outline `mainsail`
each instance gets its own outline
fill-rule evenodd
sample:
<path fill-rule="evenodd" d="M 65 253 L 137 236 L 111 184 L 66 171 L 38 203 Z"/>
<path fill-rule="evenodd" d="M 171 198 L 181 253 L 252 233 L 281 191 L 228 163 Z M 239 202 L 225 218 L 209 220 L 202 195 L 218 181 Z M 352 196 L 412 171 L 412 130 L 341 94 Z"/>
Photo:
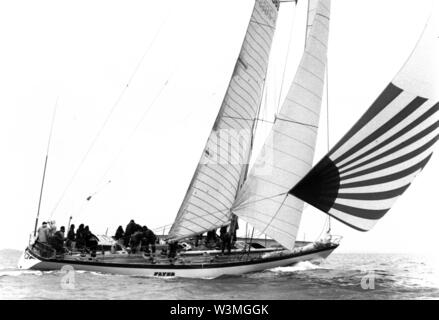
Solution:
<path fill-rule="evenodd" d="M 259 231 L 271 237 L 287 248 L 293 249 L 300 222 L 304 202 L 287 193 L 311 168 L 314 155 L 325 76 L 330 14 L 330 0 L 310 1 L 308 23 L 310 27 L 303 56 L 290 89 L 259 156 L 258 156 L 234 205 L 233 212 L 238 216 L 252 225 Z"/>
<path fill-rule="evenodd" d="M 169 237 L 176 240 L 217 228 L 230 223 L 231 214 L 230 210 L 242 181 L 249 156 L 253 129 L 260 106 L 271 46 L 277 19 L 279 2 L 275 0 L 256 0 L 249 24 L 237 62 L 228 88 L 220 110 L 185 197 L 169 233 Z"/>
<path fill-rule="evenodd" d="M 410 58 L 392 81 L 355 125 L 307 175 L 304 179 L 291 190 L 290 194 L 294 195 L 350 226 L 361 231 L 370 230 L 380 218 L 384 216 L 399 197 L 409 186 L 417 174 L 421 171 L 431 157 L 433 145 L 439 139 L 439 102 L 439 65 L 437 57 L 439 56 L 439 28 L 438 17 L 432 16 Z"/>

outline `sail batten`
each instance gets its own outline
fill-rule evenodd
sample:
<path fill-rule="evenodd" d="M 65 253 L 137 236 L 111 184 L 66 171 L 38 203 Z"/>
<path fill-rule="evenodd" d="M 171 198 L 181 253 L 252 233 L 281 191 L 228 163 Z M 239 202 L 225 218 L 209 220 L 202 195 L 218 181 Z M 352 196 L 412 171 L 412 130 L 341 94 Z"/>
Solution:
<path fill-rule="evenodd" d="M 317 165 L 291 190 L 290 194 L 296 196 L 349 226 L 360 231 L 368 231 L 388 212 L 397 200 L 409 187 L 416 176 L 421 172 L 432 156 L 433 148 L 439 137 L 439 65 L 437 58 L 439 51 L 438 37 L 439 25 L 436 18 L 432 17 L 415 49 L 401 70 L 354 126 L 347 133 Z"/>
<path fill-rule="evenodd" d="M 194 175 L 174 223 L 169 233 L 169 237 L 176 240 L 217 228 L 230 223 L 231 215 L 230 211 L 242 182 L 251 149 L 252 132 L 260 105 L 277 17 L 278 4 L 277 0 L 256 0 L 241 49 L 227 90 L 217 117 Z"/>
<path fill-rule="evenodd" d="M 329 26 L 330 0 L 311 0 L 308 12 L 308 21 L 309 25 L 305 49 L 294 79 L 285 100 L 276 117 L 275 122 L 262 149 L 249 173 L 248 177 L 233 206 L 233 212 L 261 232 L 276 240 L 285 247 L 290 249 L 294 247 L 303 208 L 303 201 L 289 194 L 289 190 L 311 169 L 316 141 L 324 84 Z"/>

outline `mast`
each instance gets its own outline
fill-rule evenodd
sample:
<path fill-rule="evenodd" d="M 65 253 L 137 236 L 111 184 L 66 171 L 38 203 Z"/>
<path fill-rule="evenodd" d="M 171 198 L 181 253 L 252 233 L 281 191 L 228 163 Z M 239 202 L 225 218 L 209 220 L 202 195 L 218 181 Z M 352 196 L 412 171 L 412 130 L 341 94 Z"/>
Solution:
<path fill-rule="evenodd" d="M 51 140 L 53 129 L 56 113 L 56 111 L 58 103 L 58 99 L 57 98 L 55 105 L 52 117 L 51 125 L 46 151 L 44 166 L 42 179 L 39 197 L 38 205 L 35 223 L 34 230 L 34 237 L 36 236 L 41 206 L 44 187 L 46 172 L 47 166 L 50 147 Z"/>
<path fill-rule="evenodd" d="M 44 166 L 42 179 L 39 197 L 37 213 L 35 222 L 34 231 L 34 236 L 35 238 L 36 234 L 38 223 L 40 211 L 41 204 L 43 191 L 45 179 L 47 165 L 48 159 L 48 154 L 46 153 Z"/>

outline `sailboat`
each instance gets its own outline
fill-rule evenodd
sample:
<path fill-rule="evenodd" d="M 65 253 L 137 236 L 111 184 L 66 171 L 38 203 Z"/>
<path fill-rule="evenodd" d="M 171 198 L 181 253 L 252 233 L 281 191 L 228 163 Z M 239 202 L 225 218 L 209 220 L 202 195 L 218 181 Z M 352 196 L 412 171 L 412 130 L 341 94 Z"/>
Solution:
<path fill-rule="evenodd" d="M 252 167 L 249 166 L 263 95 L 271 47 L 281 0 L 256 0 L 240 52 L 225 96 L 193 177 L 170 231 L 163 239 L 171 243 L 192 243 L 191 239 L 203 233 L 225 227 L 233 234 L 239 218 L 270 239 L 271 246 L 254 245 L 257 239 L 244 239 L 244 247 L 232 249 L 230 254 L 188 246 L 180 250 L 175 258 L 108 251 L 102 246 L 102 251 L 93 256 L 79 253 L 59 254 L 37 242 L 29 244 L 19 261 L 20 269 L 57 270 L 68 264 L 76 269 L 121 274 L 162 277 L 171 276 L 205 278 L 242 274 L 326 258 L 339 246 L 340 238 L 330 235 L 316 242 L 298 241 L 297 237 L 305 202 L 351 227 L 361 231 L 369 231 L 392 206 L 430 159 L 433 146 L 438 138 L 439 87 L 434 60 L 438 47 L 438 20 L 431 17 L 410 57 L 388 86 L 347 134 L 313 167 L 313 163 L 326 73 L 331 0 L 309 0 L 305 47 L 293 81 L 262 148 Z"/>

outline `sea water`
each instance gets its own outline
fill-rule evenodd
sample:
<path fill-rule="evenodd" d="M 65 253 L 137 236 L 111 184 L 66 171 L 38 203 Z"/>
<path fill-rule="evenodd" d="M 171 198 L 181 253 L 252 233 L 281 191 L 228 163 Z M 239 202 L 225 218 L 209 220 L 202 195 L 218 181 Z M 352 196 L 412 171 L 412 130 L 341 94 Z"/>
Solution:
<path fill-rule="evenodd" d="M 214 279 L 154 278 L 116 275 L 79 271 L 53 271 L 47 272 L 18 270 L 16 265 L 21 253 L 15 250 L 0 250 L 0 299 L 228 299 L 390 299 L 439 299 L 439 263 L 433 259 L 415 255 L 391 254 L 349 254 L 335 253 L 320 263 L 303 262 L 293 266 L 276 268 L 260 272 L 238 276 L 226 276 Z M 68 275 L 69 281 L 65 282 Z"/>

